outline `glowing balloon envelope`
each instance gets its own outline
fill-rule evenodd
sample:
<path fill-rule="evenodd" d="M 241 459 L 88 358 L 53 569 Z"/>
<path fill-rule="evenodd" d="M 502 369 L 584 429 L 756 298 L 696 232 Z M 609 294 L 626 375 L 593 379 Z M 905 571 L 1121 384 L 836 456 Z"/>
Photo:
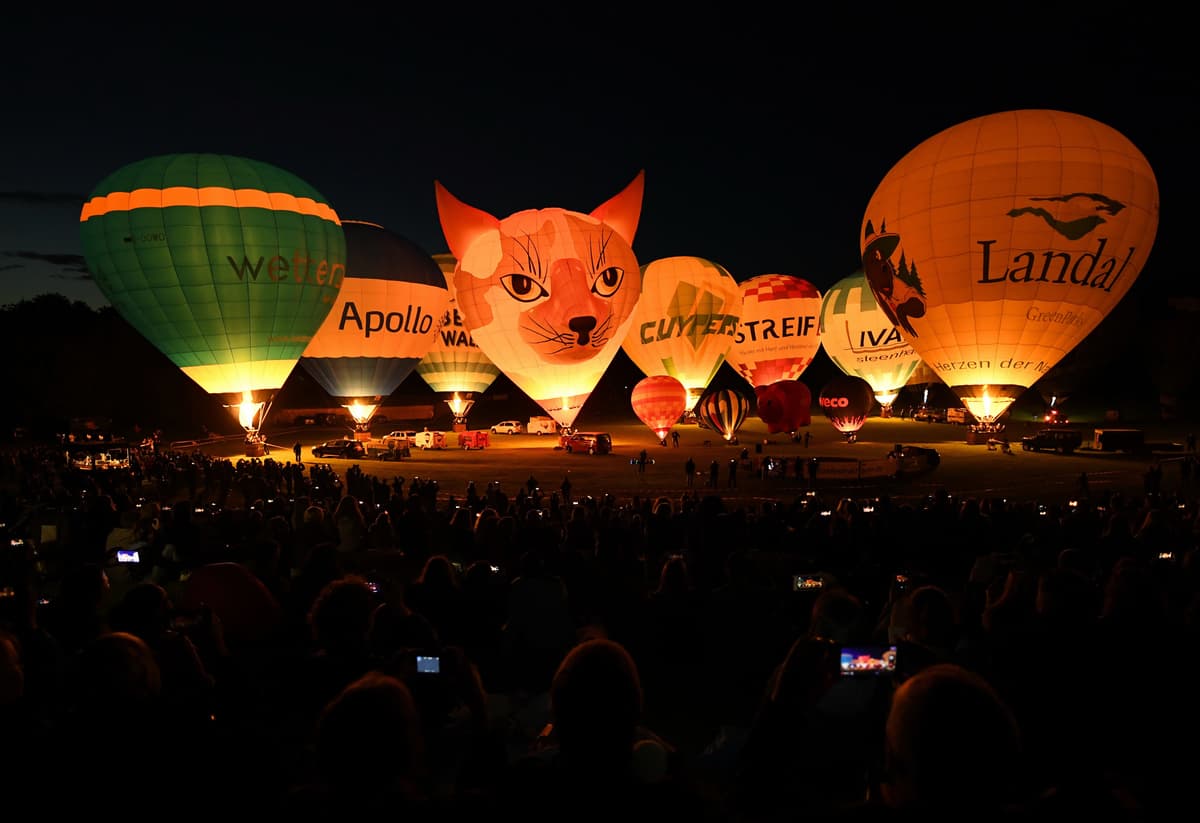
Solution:
<path fill-rule="evenodd" d="M 412 242 L 373 223 L 346 220 L 342 223 L 346 244 L 347 273 L 334 306 L 306 349 L 300 363 L 326 392 L 347 406 L 359 428 L 364 430 L 381 401 L 397 389 L 429 349 L 449 300 L 444 276 L 433 258 Z"/>
<path fill-rule="evenodd" d="M 697 416 L 703 420 L 706 427 L 719 432 L 726 441 L 733 440 L 744 421 L 749 408 L 749 402 L 745 396 L 733 389 L 714 389 L 705 393 L 695 409 Z"/>
<path fill-rule="evenodd" d="M 643 378 L 635 385 L 631 395 L 631 404 L 639 419 L 651 429 L 660 440 L 664 440 L 681 417 L 688 409 L 688 392 L 680 381 L 668 375 L 655 375 Z"/>
<path fill-rule="evenodd" d="M 435 182 L 439 217 L 451 253 L 458 261 L 454 277 L 457 304 L 468 332 L 488 358 L 561 426 L 569 428 L 621 346 L 642 292 L 642 277 L 631 245 L 640 215 L 643 190 L 642 172 L 621 192 L 588 214 L 557 208 L 520 211 L 501 220 L 463 203 Z"/>
<path fill-rule="evenodd" d="M 909 152 L 885 176 L 867 205 L 861 236 L 864 271 L 877 300 L 907 340 L 980 422 L 988 425 L 1099 324 L 1134 282 L 1151 250 L 1159 218 L 1158 186 L 1151 167 L 1133 143 L 1109 126 L 1080 115 L 1050 110 L 1017 110 L 972 119 L 938 133 Z"/>
<path fill-rule="evenodd" d="M 464 424 L 466 416 L 475 401 L 475 396 L 489 388 L 501 371 L 480 349 L 467 329 L 458 308 L 453 285 L 456 260 L 450 254 L 434 254 L 433 258 L 443 273 L 449 294 L 449 304 L 439 323 L 434 342 L 425 356 L 414 369 L 433 391 L 444 395 L 457 424 Z"/>
<path fill-rule="evenodd" d="M 829 380 L 821 391 L 819 397 L 819 405 L 829 421 L 838 431 L 848 436 L 853 435 L 861 429 L 873 407 L 874 399 L 870 385 L 862 378 L 845 374 L 838 374 Z"/>
<path fill-rule="evenodd" d="M 904 338 L 879 305 L 862 271 L 836 282 L 823 296 L 820 311 L 820 343 L 832 361 L 843 373 L 862 378 L 870 384 L 876 400 L 885 409 L 890 407 L 921 361 L 921 357 Z"/>
<path fill-rule="evenodd" d="M 717 263 L 694 256 L 676 256 L 653 261 L 642 268 L 643 293 L 622 349 L 646 376 L 667 375 L 677 378 L 689 392 L 689 409 L 693 409 L 725 360 L 738 327 L 742 301 L 740 287 L 731 274 Z"/>
<path fill-rule="evenodd" d="M 803 374 L 820 348 L 820 333 L 819 324 L 821 297 L 819 290 L 808 281 L 794 276 L 778 274 L 766 274 L 750 278 L 741 284 L 742 304 L 742 319 L 728 355 L 729 364 L 754 388 L 772 384 L 782 380 L 796 380 Z"/>
<path fill-rule="evenodd" d="M 333 305 L 345 276 L 345 241 L 337 214 L 322 195 L 291 173 L 255 160 L 215 154 L 175 154 L 148 158 L 123 167 L 100 182 L 80 212 L 83 253 L 96 283 L 119 314 L 201 387 L 237 408 L 240 421 L 250 434 L 257 430 L 276 390 L 281 388 Z"/>

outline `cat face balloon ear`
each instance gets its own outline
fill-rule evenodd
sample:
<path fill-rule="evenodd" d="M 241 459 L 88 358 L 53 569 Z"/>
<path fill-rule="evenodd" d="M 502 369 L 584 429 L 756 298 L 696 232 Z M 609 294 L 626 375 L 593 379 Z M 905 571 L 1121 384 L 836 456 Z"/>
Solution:
<path fill-rule="evenodd" d="M 628 244 L 632 246 L 639 220 L 644 190 L 644 170 L 639 172 L 632 182 L 621 192 L 591 212 L 592 216 L 614 229 Z"/>
<path fill-rule="evenodd" d="M 461 260 L 470 246 L 478 236 L 486 232 L 498 230 L 501 221 L 486 212 L 468 205 L 452 195 L 439 182 L 435 181 L 436 200 L 441 226 L 451 254 L 457 259 Z"/>
<path fill-rule="evenodd" d="M 441 226 L 451 254 L 460 261 L 474 240 L 484 233 L 498 230 L 500 221 L 489 213 L 468 205 L 454 196 L 435 180 L 435 195 Z M 592 211 L 590 215 L 609 226 L 631 246 L 639 221 L 644 189 L 644 171 L 640 171 L 631 183 L 621 192 Z"/>

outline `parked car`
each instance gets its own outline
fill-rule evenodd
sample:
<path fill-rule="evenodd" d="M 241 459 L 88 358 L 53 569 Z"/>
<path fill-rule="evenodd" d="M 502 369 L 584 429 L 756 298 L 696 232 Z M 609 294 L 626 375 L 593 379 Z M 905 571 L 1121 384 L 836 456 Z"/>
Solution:
<path fill-rule="evenodd" d="M 491 426 L 490 431 L 497 434 L 521 434 L 524 430 L 522 423 L 518 420 L 505 420 Z"/>
<path fill-rule="evenodd" d="M 560 436 L 560 447 L 569 453 L 576 452 L 583 452 L 589 454 L 609 454 L 612 449 L 612 441 L 611 434 L 606 432 L 576 432 L 569 435 L 565 434 Z"/>
<path fill-rule="evenodd" d="M 322 442 L 312 448 L 313 456 L 317 458 L 328 457 L 337 457 L 347 459 L 361 458 L 366 456 L 366 450 L 363 444 L 359 441 L 351 439 L 340 439 Z"/>

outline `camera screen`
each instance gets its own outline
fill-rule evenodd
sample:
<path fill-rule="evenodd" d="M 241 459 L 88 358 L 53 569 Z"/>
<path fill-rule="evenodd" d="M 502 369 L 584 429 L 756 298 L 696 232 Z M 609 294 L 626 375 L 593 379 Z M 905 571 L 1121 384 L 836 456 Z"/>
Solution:
<path fill-rule="evenodd" d="M 117 561 L 120 563 L 140 563 L 140 556 L 138 551 L 134 550 L 117 550 Z"/>
<path fill-rule="evenodd" d="M 795 575 L 793 579 L 793 588 L 797 591 L 807 591 L 820 589 L 823 585 L 823 581 L 818 575 Z"/>
<path fill-rule="evenodd" d="M 849 676 L 860 675 L 878 675 L 889 674 L 895 671 L 896 665 L 897 647 L 893 645 L 883 646 L 869 645 L 842 647 L 840 664 L 841 674 Z"/>
<path fill-rule="evenodd" d="M 417 655 L 416 660 L 418 673 L 440 673 L 440 658 L 436 656 Z"/>

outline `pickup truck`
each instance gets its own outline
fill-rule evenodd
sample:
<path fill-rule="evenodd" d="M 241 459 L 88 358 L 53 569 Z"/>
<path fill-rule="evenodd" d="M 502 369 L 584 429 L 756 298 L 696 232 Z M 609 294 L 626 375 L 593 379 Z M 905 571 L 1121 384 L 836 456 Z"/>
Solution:
<path fill-rule="evenodd" d="M 1034 435 L 1027 435 L 1022 438 L 1022 450 L 1027 451 L 1053 451 L 1065 454 L 1071 454 L 1082 445 L 1082 433 L 1076 429 L 1054 428 L 1048 428 L 1037 431 Z"/>

